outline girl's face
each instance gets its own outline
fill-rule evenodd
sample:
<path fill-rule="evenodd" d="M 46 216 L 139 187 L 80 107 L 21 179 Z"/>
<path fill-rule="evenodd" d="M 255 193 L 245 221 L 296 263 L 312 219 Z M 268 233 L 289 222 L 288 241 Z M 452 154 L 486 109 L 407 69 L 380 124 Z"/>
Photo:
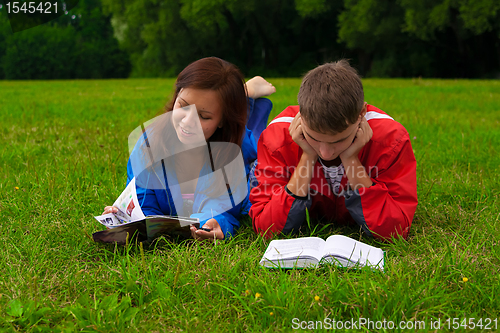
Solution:
<path fill-rule="evenodd" d="M 217 92 L 212 90 L 189 88 L 183 88 L 180 91 L 174 104 L 174 108 L 172 117 L 175 130 L 180 141 L 185 144 L 199 144 L 209 139 L 217 129 L 222 127 L 222 111 Z"/>

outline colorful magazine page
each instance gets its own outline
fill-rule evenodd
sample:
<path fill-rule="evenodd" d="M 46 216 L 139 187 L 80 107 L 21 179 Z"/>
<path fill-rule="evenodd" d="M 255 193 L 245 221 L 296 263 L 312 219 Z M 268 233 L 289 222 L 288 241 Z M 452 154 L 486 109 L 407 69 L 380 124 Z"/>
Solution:
<path fill-rule="evenodd" d="M 119 212 L 118 214 L 128 222 L 133 222 L 143 220 L 145 219 L 145 215 L 144 215 L 140 206 L 137 197 L 135 176 L 130 182 L 125 189 L 118 198 L 113 204 L 113 206 L 118 208 Z"/>
<path fill-rule="evenodd" d="M 118 212 L 106 214 L 99 216 L 95 216 L 95 219 L 108 228 L 114 228 L 126 224 L 144 220 L 145 218 L 137 198 L 136 185 L 135 178 L 133 178 L 129 184 L 114 203 L 113 206 L 118 208 Z"/>

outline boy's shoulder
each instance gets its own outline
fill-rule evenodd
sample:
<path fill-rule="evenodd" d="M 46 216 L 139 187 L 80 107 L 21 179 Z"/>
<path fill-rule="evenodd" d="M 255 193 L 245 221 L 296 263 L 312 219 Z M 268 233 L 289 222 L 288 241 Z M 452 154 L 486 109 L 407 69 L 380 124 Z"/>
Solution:
<path fill-rule="evenodd" d="M 291 122 L 300 110 L 299 106 L 297 105 L 292 105 L 294 106 L 289 106 L 286 108 L 279 114 L 269 123 L 268 127 L 272 124 L 278 123 L 282 124 L 282 126 L 288 127 Z M 289 124 L 287 125 L 283 125 L 284 124 Z"/>
<path fill-rule="evenodd" d="M 397 145 L 401 142 L 401 140 L 409 139 L 408 131 L 403 126 L 389 115 L 383 111 L 372 105 L 367 105 L 367 112 L 365 116 L 373 132 L 373 135 L 371 139 L 372 143 L 376 143 L 383 146 L 390 147 Z"/>
<path fill-rule="evenodd" d="M 377 145 L 388 147 L 393 147 L 397 145 L 403 140 L 409 139 L 408 133 L 402 125 L 385 112 L 372 105 L 367 105 L 367 111 L 366 118 L 370 125 L 373 131 L 373 135 L 371 141 Z M 291 122 L 300 110 L 298 105 L 294 105 L 286 108 L 271 121 L 267 127 L 262 133 L 261 137 L 262 143 L 271 153 L 288 145 L 287 149 L 294 147 L 298 147 L 289 134 L 289 127 Z"/>
<path fill-rule="evenodd" d="M 290 124 L 296 115 L 299 111 L 299 105 L 291 106 L 286 108 L 271 121 L 261 135 L 262 144 L 270 151 L 273 152 L 285 146 L 292 144 L 296 144 L 291 137 L 289 133 L 289 128 Z"/>

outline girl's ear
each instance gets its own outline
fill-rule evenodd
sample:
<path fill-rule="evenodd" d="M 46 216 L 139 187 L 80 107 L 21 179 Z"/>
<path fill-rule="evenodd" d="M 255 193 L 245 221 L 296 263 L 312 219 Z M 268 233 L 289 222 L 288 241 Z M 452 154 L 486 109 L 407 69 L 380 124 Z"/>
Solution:
<path fill-rule="evenodd" d="M 218 128 L 222 128 L 223 126 L 222 120 L 218 125 Z"/>

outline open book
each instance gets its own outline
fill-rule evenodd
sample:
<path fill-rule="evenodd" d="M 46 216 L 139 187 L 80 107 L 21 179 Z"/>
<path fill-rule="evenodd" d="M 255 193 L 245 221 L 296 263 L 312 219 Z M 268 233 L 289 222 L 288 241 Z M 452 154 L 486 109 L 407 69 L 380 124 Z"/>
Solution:
<path fill-rule="evenodd" d="M 343 267 L 367 266 L 384 271 L 384 254 L 383 250 L 341 235 L 333 235 L 324 240 L 317 237 L 310 237 L 281 240 L 272 240 L 265 252 L 260 262 L 261 266 L 272 268 L 295 268 L 316 267 L 322 263 L 331 263 Z"/>
<path fill-rule="evenodd" d="M 199 219 L 195 218 L 157 215 L 149 216 L 144 215 L 137 199 L 135 177 L 112 205 L 118 208 L 118 212 L 96 216 L 94 218 L 109 229 L 93 233 L 93 240 L 99 242 L 125 244 L 128 236 L 129 241 L 135 236 L 139 241 L 150 241 L 160 235 L 165 234 L 187 238 L 191 237 L 190 225 L 199 226 Z"/>

